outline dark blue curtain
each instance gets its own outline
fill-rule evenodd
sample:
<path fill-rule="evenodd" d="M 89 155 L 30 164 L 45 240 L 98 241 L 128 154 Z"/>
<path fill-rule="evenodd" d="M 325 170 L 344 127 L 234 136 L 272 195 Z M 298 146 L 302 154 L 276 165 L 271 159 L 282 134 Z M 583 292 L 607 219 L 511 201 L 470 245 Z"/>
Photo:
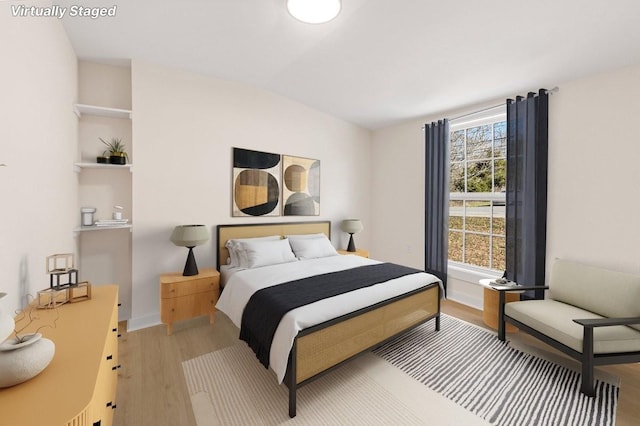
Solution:
<path fill-rule="evenodd" d="M 447 119 L 425 125 L 425 271 L 434 275 L 442 280 L 446 292 L 448 253 L 448 227 L 449 205 L 449 170 L 450 166 L 449 145 L 449 123 Z"/>
<path fill-rule="evenodd" d="M 511 99 L 507 99 L 507 180 L 506 203 L 506 278 L 522 285 L 545 285 L 547 195 L 548 119 L 548 95 L 546 89 L 541 89 L 538 94 L 529 93 L 527 97 L 517 97 L 515 101 Z M 544 299 L 544 291 L 525 294 L 525 298 Z"/>

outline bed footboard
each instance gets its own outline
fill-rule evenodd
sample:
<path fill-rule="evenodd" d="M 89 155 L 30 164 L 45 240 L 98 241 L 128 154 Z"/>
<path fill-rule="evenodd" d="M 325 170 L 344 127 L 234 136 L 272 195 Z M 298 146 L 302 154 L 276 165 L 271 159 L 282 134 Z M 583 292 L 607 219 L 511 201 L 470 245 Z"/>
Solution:
<path fill-rule="evenodd" d="M 296 417 L 296 389 L 356 356 L 373 348 L 416 326 L 434 318 L 436 332 L 440 327 L 440 288 L 437 283 L 426 287 L 310 328 L 300 332 L 294 342 L 290 355 L 285 381 L 289 389 L 289 417 Z"/>

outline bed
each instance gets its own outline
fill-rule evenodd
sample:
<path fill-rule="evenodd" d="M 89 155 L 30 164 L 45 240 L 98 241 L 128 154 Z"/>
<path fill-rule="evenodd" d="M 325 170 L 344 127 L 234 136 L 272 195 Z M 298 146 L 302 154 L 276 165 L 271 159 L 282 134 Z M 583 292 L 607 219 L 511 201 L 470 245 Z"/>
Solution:
<path fill-rule="evenodd" d="M 441 283 L 435 276 L 419 271 L 398 273 L 398 278 L 372 285 L 364 284 L 362 288 L 305 305 L 287 312 L 278 324 L 266 361 L 256 354 L 262 363 L 274 370 L 279 381 L 289 388 L 289 417 L 296 417 L 296 390 L 302 386 L 341 365 L 356 356 L 377 347 L 400 334 L 434 318 L 436 332 L 440 327 L 440 313 Z M 356 270 L 376 271 L 393 266 L 406 268 L 353 255 L 335 255 L 315 257 L 272 265 L 260 265 L 246 269 L 225 267 L 231 258 L 227 242 L 272 236 L 271 240 L 287 237 L 293 247 L 294 241 L 308 236 L 331 237 L 331 224 L 327 221 L 235 225 L 218 225 L 217 230 L 217 262 L 222 274 L 224 286 L 216 308 L 228 316 L 241 330 L 241 339 L 245 334 L 244 309 L 252 298 L 263 287 L 284 289 L 298 280 L 325 280 L 331 274 L 349 274 Z M 266 243 L 248 243 L 256 246 L 283 245 L 283 240 Z"/>

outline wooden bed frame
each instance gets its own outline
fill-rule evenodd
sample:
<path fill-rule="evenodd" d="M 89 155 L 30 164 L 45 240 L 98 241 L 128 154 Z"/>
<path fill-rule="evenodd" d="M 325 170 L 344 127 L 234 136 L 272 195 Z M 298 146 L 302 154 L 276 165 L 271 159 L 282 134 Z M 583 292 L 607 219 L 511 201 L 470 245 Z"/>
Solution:
<path fill-rule="evenodd" d="M 296 417 L 296 389 L 329 372 L 351 359 L 383 344 L 404 332 L 434 318 L 436 331 L 440 330 L 440 286 L 435 283 L 425 287 L 317 325 L 301 331 L 295 339 L 290 355 L 284 382 L 289 389 L 289 417 Z M 227 263 L 228 253 L 225 244 L 229 239 L 257 237 L 275 235 L 287 235 L 317 233 L 323 233 L 330 238 L 331 223 L 328 221 L 232 225 L 217 225 L 217 266 Z"/>

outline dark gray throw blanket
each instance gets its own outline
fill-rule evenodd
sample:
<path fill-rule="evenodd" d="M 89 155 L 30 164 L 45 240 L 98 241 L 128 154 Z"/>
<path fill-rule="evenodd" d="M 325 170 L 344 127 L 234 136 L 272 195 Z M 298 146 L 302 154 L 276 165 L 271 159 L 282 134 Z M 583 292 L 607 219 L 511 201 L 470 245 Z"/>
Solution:
<path fill-rule="evenodd" d="M 243 312 L 240 334 L 240 339 L 246 342 L 253 350 L 261 363 L 268 369 L 271 345 L 276 330 L 283 316 L 289 311 L 316 301 L 335 296 L 404 276 L 421 272 L 420 270 L 390 263 L 372 264 L 345 270 L 322 274 L 304 278 L 268 287 L 255 292 L 249 300 Z"/>

